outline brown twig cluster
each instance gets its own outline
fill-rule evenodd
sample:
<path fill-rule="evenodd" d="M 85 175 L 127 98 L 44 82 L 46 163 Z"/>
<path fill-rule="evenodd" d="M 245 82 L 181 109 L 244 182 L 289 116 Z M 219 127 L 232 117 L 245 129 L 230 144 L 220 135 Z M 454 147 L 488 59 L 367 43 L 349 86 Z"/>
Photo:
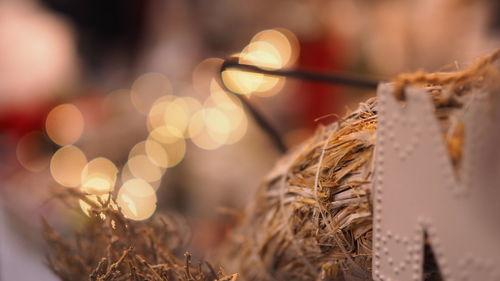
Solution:
<path fill-rule="evenodd" d="M 227 275 L 223 273 L 221 269 L 216 271 L 213 266 L 206 262 L 192 263 L 190 253 L 185 253 L 183 258 L 179 258 L 186 244 L 186 233 L 184 223 L 177 217 L 172 215 L 164 216 L 158 216 L 146 222 L 137 222 L 126 219 L 114 205 L 111 198 L 106 202 L 95 202 L 88 200 L 90 206 L 89 217 L 82 231 L 74 236 L 74 240 L 65 239 L 53 229 L 48 223 L 44 220 L 44 234 L 49 247 L 47 258 L 49 268 L 63 281 L 77 281 L 81 280 L 100 281 L 119 281 L 123 280 L 140 281 L 230 281 L 236 280 L 237 274 Z M 71 197 L 77 196 L 84 201 L 86 197 L 73 191 Z"/>

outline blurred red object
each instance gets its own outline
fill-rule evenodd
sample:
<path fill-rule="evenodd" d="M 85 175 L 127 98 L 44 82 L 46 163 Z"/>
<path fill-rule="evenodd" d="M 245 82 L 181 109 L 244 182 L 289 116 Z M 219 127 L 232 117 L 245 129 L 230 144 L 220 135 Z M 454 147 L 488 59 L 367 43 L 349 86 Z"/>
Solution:
<path fill-rule="evenodd" d="M 302 81 L 298 87 L 297 105 L 301 113 L 302 125 L 310 129 L 314 129 L 319 124 L 314 120 L 320 117 L 334 113 L 338 113 L 339 107 L 342 103 L 341 91 L 336 86 L 314 82 Z M 340 43 L 323 34 L 321 37 L 310 40 L 301 40 L 301 51 L 297 67 L 301 69 L 306 69 L 321 72 L 331 72 L 341 67 L 341 57 L 342 55 Z M 332 122 L 332 118 L 328 118 L 327 122 Z"/>

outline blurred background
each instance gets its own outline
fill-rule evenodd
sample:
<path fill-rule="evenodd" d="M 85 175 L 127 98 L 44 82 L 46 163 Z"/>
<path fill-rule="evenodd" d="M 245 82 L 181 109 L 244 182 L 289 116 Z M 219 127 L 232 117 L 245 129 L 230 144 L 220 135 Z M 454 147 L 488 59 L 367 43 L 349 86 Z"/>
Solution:
<path fill-rule="evenodd" d="M 240 101 L 224 92 L 219 83 L 218 69 L 225 58 L 235 56 L 243 63 L 253 64 L 270 69 L 303 69 L 324 72 L 347 72 L 384 80 L 398 73 L 423 69 L 429 71 L 457 70 L 500 46 L 500 1 L 496 0 L 286 0 L 210 0 L 0 0 L 0 171 L 0 280 L 56 280 L 45 268 L 39 218 L 44 217 L 63 232 L 69 233 L 83 224 L 88 205 L 81 201 L 69 209 L 57 198 L 63 188 L 78 189 L 88 193 L 91 200 L 103 199 L 112 191 L 126 216 L 135 220 L 146 220 L 154 213 L 168 211 L 182 214 L 192 230 L 191 250 L 201 255 L 216 249 L 229 228 L 280 154 L 243 108 Z M 230 88 L 246 96 L 253 105 L 260 109 L 290 147 L 302 142 L 319 124 L 332 122 L 376 92 L 247 73 L 231 69 L 223 74 Z"/>

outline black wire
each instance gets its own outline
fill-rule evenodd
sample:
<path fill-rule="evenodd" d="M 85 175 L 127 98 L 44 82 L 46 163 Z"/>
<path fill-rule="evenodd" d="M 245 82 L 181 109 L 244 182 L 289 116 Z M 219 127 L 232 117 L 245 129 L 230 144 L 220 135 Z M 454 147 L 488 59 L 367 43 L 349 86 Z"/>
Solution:
<path fill-rule="evenodd" d="M 341 85 L 363 88 L 376 89 L 378 85 L 379 81 L 369 79 L 350 74 L 342 73 L 336 73 L 328 74 L 308 71 L 300 70 L 267 70 L 254 65 L 240 64 L 237 59 L 227 59 L 222 65 L 220 71 L 221 73 L 229 68 L 238 68 L 250 72 L 297 79 L 306 80 L 323 83 Z"/>
<path fill-rule="evenodd" d="M 250 113 L 250 114 L 257 124 L 270 138 L 274 145 L 280 152 L 284 153 L 288 150 L 283 140 L 278 132 L 264 116 L 257 108 L 250 103 L 246 96 L 239 93 L 233 91 L 229 88 L 227 86 L 224 82 L 222 75 L 223 71 L 221 67 L 220 76 L 221 85 L 225 91 L 232 94 L 241 101 L 243 105 Z"/>
<path fill-rule="evenodd" d="M 249 112 L 258 125 L 270 138 L 273 143 L 280 152 L 285 153 L 287 148 L 282 138 L 278 132 L 257 108 L 251 104 L 244 94 L 236 92 L 229 88 L 225 83 L 222 74 L 224 71 L 230 68 L 236 68 L 250 72 L 297 79 L 308 80 L 321 83 L 342 85 L 363 88 L 376 89 L 378 85 L 378 81 L 368 79 L 346 74 L 328 74 L 313 72 L 298 70 L 268 70 L 252 65 L 240 64 L 236 58 L 234 59 L 226 59 L 221 66 L 219 74 L 221 85 L 225 91 L 232 94 L 238 98 Z"/>
<path fill-rule="evenodd" d="M 280 152 L 284 153 L 288 150 L 282 138 L 278 132 L 257 108 L 251 104 L 249 100 L 244 96 L 232 91 L 223 83 L 222 84 L 226 91 L 236 96 L 250 113 L 250 114 L 260 128 L 268 135 L 275 146 Z"/>

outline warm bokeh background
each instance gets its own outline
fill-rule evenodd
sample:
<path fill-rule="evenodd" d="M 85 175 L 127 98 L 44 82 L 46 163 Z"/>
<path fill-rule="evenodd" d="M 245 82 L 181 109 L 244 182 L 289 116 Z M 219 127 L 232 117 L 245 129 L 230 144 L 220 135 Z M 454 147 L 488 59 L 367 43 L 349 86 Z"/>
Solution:
<path fill-rule="evenodd" d="M 424 69 L 430 71 L 461 69 L 468 63 L 500 46 L 500 2 L 496 0 L 374 0 L 273 0 L 141 0 L 0 0 L 0 192 L 0 280 L 56 280 L 43 266 L 43 247 L 39 227 L 40 216 L 45 217 L 60 229 L 68 231 L 81 225 L 86 206 L 69 211 L 54 195 L 64 188 L 80 188 L 95 200 L 113 189 L 126 216 L 138 220 L 148 219 L 154 212 L 175 211 L 184 215 L 192 229 L 193 242 L 190 248 L 201 255 L 218 246 L 236 213 L 248 202 L 259 182 L 279 156 L 279 152 L 241 106 L 239 101 L 222 90 L 218 82 L 218 69 L 223 59 L 236 54 L 242 62 L 274 69 L 297 68 L 327 72 L 344 71 L 378 79 L 388 79 L 396 73 Z M 249 96 L 250 101 L 261 110 L 290 146 L 299 143 L 321 122 L 330 122 L 375 92 L 232 71 L 226 73 L 227 83 L 235 90 Z M 327 116 L 319 122 L 314 119 Z"/>

